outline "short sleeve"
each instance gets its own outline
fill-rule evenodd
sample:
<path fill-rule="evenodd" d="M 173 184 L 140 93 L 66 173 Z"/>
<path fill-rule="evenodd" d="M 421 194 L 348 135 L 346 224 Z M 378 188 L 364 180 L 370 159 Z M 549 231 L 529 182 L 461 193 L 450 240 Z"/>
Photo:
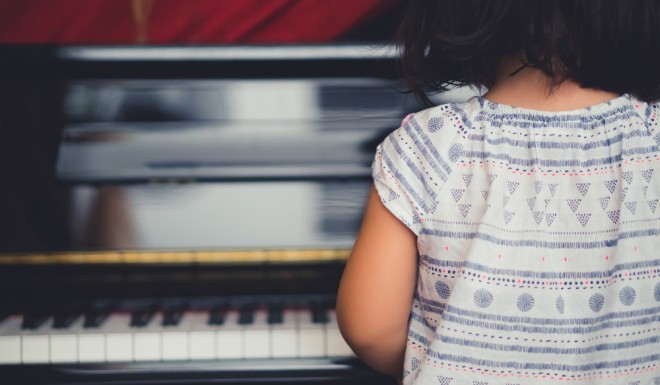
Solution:
<path fill-rule="evenodd" d="M 648 106 L 646 110 L 646 122 L 657 145 L 660 146 L 660 100 L 656 100 L 648 103 Z"/>
<path fill-rule="evenodd" d="M 438 195 L 451 172 L 454 159 L 449 159 L 451 151 L 462 150 L 457 147 L 450 149 L 446 148 L 447 142 L 443 141 L 440 132 L 446 118 L 441 115 L 435 116 L 427 111 L 407 116 L 401 127 L 394 131 L 378 146 L 373 164 L 373 178 L 375 188 L 384 206 L 414 233 L 419 236 L 428 217 L 435 212 L 438 201 Z"/>

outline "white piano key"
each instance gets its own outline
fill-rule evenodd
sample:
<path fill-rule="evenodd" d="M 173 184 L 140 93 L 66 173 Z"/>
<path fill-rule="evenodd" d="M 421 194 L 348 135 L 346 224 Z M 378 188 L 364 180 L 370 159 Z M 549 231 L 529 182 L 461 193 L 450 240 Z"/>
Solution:
<path fill-rule="evenodd" d="M 298 338 L 299 336 L 296 330 L 292 329 L 274 329 L 271 331 L 272 343 L 272 358 L 295 358 L 299 356 L 298 346 L 299 346 Z"/>
<path fill-rule="evenodd" d="M 206 360 L 213 359 L 220 356 L 219 355 L 216 348 L 217 338 L 215 333 L 211 331 L 191 331 L 189 334 L 189 358 L 192 360 Z"/>
<path fill-rule="evenodd" d="M 49 339 L 48 335 L 21 335 L 22 343 L 22 363 L 26 364 L 39 363 L 49 363 Z"/>
<path fill-rule="evenodd" d="M 22 356 L 22 363 L 26 364 L 47 363 L 50 361 L 50 341 L 48 333 L 53 320 L 52 316 L 36 329 L 32 330 L 23 330 L 21 334 Z"/>
<path fill-rule="evenodd" d="M 178 332 L 162 332 L 162 359 L 165 361 L 170 361 L 185 360 L 189 359 L 189 333 L 184 331 Z"/>
<path fill-rule="evenodd" d="M 268 312 L 264 309 L 259 309 L 254 312 L 254 321 L 252 324 L 246 325 L 243 330 L 244 336 L 244 358 L 269 358 L 271 354 L 271 340 L 268 321 Z"/>
<path fill-rule="evenodd" d="M 133 351 L 134 346 L 133 339 L 133 334 L 130 325 L 131 316 L 127 313 L 115 313 L 110 316 L 98 330 L 105 335 L 105 357 L 107 362 L 126 362 L 133 361 L 134 356 Z"/>
<path fill-rule="evenodd" d="M 238 324 L 239 314 L 238 310 L 231 309 L 233 310 L 228 310 L 224 324 L 217 327 L 216 336 L 216 357 L 219 359 L 239 359 L 244 357 L 244 347 L 242 326 Z"/>
<path fill-rule="evenodd" d="M 299 356 L 298 345 L 299 347 L 297 327 L 298 329 L 298 311 L 287 309 L 283 311 L 283 323 L 272 325 L 271 332 L 271 356 L 274 358 L 294 358 Z"/>
<path fill-rule="evenodd" d="M 131 333 L 112 333 L 106 335 L 106 362 L 128 362 L 133 361 L 133 339 Z"/>
<path fill-rule="evenodd" d="M 329 321 L 326 325 L 326 339 L 327 355 L 330 357 L 341 357 L 354 356 L 354 354 L 340 333 L 335 310 L 331 308 L 328 312 L 328 317 Z"/>
<path fill-rule="evenodd" d="M 188 351 L 190 360 L 210 360 L 216 358 L 216 338 L 215 331 L 216 327 L 208 324 L 209 312 L 191 312 L 184 317 L 184 322 L 188 327 Z"/>
<path fill-rule="evenodd" d="M 22 318 L 20 315 L 12 315 L 0 323 L 0 364 L 20 364 L 22 355 L 21 346 L 21 336 L 20 338 Z"/>
<path fill-rule="evenodd" d="M 160 361 L 162 356 L 161 342 L 162 322 L 162 313 L 158 311 L 145 327 L 132 327 L 134 348 L 134 359 L 136 362 L 143 361 Z"/>
<path fill-rule="evenodd" d="M 53 328 L 49 330 L 50 338 L 50 363 L 73 363 L 78 362 L 78 352 L 79 348 L 78 337 L 75 331 L 79 331 L 82 327 L 83 323 L 83 317 L 80 316 L 66 328 L 61 328 L 59 329 Z"/>
<path fill-rule="evenodd" d="M 161 337 L 160 333 L 150 332 L 137 332 L 133 334 L 134 352 L 134 361 L 159 361 L 161 358 Z"/>
<path fill-rule="evenodd" d="M 78 350 L 77 335 L 50 335 L 50 363 L 73 363 L 78 361 Z"/>
<path fill-rule="evenodd" d="M 299 326 L 299 353 L 301 358 L 320 357 L 326 357 L 326 338 L 325 325 L 321 324 L 316 324 L 312 322 L 312 311 L 309 309 L 303 309 L 300 311 Z"/>
<path fill-rule="evenodd" d="M 78 345 L 78 361 L 81 363 L 97 363 L 106 361 L 106 344 L 105 335 L 98 333 L 82 333 L 77 335 Z"/>
<path fill-rule="evenodd" d="M 105 337 L 101 332 L 101 327 L 84 328 L 85 318 L 85 314 L 83 316 L 66 330 L 77 335 L 78 362 L 83 363 L 100 363 L 106 361 L 106 344 Z"/>
<path fill-rule="evenodd" d="M 21 340 L 20 336 L 0 336 L 0 364 L 21 364 Z"/>

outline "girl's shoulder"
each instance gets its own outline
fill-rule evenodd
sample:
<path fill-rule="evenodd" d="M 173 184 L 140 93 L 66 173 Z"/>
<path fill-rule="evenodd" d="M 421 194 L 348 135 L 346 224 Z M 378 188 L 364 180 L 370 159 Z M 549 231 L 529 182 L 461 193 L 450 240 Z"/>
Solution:
<path fill-rule="evenodd" d="M 400 130 L 411 132 L 430 140 L 440 145 L 449 141 L 456 140 L 460 137 L 464 137 L 477 128 L 478 117 L 483 108 L 479 97 L 473 97 L 464 102 L 440 104 L 408 115 L 403 119 Z"/>

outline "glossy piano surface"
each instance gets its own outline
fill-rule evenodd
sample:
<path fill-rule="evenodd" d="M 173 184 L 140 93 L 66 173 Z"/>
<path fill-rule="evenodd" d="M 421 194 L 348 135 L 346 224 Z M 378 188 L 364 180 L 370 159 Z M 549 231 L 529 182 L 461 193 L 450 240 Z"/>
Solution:
<path fill-rule="evenodd" d="M 58 180 L 71 186 L 74 247 L 79 248 L 167 249 L 346 248 L 351 246 L 370 184 L 371 164 L 376 145 L 398 125 L 408 106 L 410 97 L 398 90 L 394 82 L 382 79 L 340 79 L 266 80 L 75 81 L 68 86 L 65 101 L 67 121 L 58 151 L 56 174 Z M 102 227 L 114 220 L 117 230 L 103 234 Z"/>
<path fill-rule="evenodd" d="M 17 169 L 7 170 L 5 209 L 12 225 L 6 225 L 8 237 L 0 240 L 0 252 L 66 252 L 80 250 L 173 250 L 350 249 L 370 186 L 371 164 L 377 143 L 400 124 L 403 115 L 419 107 L 412 96 L 403 92 L 396 81 L 377 76 L 346 77 L 342 71 L 336 72 L 333 63 L 367 58 L 382 67 L 387 62 L 396 73 L 393 60 L 388 51 L 371 47 L 352 47 L 346 60 L 327 59 L 326 46 L 301 52 L 303 59 L 284 61 L 288 50 L 272 53 L 270 48 L 261 48 L 261 54 L 293 69 L 325 68 L 324 76 L 253 78 L 233 78 L 234 72 L 225 73 L 226 78 L 196 79 L 151 79 L 137 78 L 109 79 L 67 78 L 37 83 L 49 91 L 39 95 L 32 80 L 8 82 L 31 109 L 42 110 L 35 125 L 26 117 L 16 117 L 5 146 Z M 68 47 L 59 55 L 79 66 L 91 54 L 90 71 L 98 62 L 131 68 L 116 51 L 99 48 L 80 52 Z M 233 62 L 219 50 L 208 59 L 220 67 Z M 19 229 L 16 204 L 28 221 Z M 167 63 L 153 62 L 154 71 Z M 19 103 L 6 96 L 10 107 Z M 143 51 L 129 50 L 130 54 L 145 55 Z M 329 54 L 339 55 L 349 45 Z M 41 160 L 31 157 L 40 151 Z"/>

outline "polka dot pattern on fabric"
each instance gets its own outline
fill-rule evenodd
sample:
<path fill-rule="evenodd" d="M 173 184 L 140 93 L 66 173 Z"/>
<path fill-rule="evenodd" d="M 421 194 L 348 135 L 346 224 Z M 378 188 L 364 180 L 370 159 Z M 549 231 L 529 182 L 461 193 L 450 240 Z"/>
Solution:
<path fill-rule="evenodd" d="M 530 311 L 533 307 L 535 302 L 534 298 L 531 294 L 527 293 L 522 293 L 518 298 L 516 302 L 516 305 L 520 311 L 525 312 Z"/>
<path fill-rule="evenodd" d="M 564 314 L 565 308 L 565 303 L 563 298 L 561 295 L 556 298 L 555 305 L 557 310 L 560 314 Z"/>
<path fill-rule="evenodd" d="M 442 128 L 444 124 L 444 120 L 440 118 L 436 117 L 434 117 L 430 119 L 428 123 L 429 127 L 429 131 L 433 133 L 438 131 Z"/>
<path fill-rule="evenodd" d="M 447 284 L 440 280 L 436 281 L 435 286 L 436 291 L 441 298 L 444 299 L 450 298 L 449 297 L 451 293 L 451 290 Z"/>
<path fill-rule="evenodd" d="M 593 312 L 598 312 L 602 309 L 605 299 L 605 297 L 601 294 L 599 293 L 595 293 L 597 294 L 592 295 L 589 300 L 589 306 Z"/>
<path fill-rule="evenodd" d="M 622 288 L 619 293 L 619 299 L 622 304 L 626 306 L 630 306 L 631 305 L 635 302 L 636 296 L 636 292 L 632 287 L 628 286 L 627 286 L 623 288 Z"/>
<path fill-rule="evenodd" d="M 449 148 L 448 155 L 450 161 L 455 162 L 461 157 L 463 150 L 463 145 L 459 143 L 455 143 Z"/>
<path fill-rule="evenodd" d="M 480 289 L 475 292 L 474 297 L 474 301 L 476 305 L 482 308 L 486 308 L 490 306 L 492 304 L 493 300 L 493 296 L 491 292 L 485 289 Z"/>

